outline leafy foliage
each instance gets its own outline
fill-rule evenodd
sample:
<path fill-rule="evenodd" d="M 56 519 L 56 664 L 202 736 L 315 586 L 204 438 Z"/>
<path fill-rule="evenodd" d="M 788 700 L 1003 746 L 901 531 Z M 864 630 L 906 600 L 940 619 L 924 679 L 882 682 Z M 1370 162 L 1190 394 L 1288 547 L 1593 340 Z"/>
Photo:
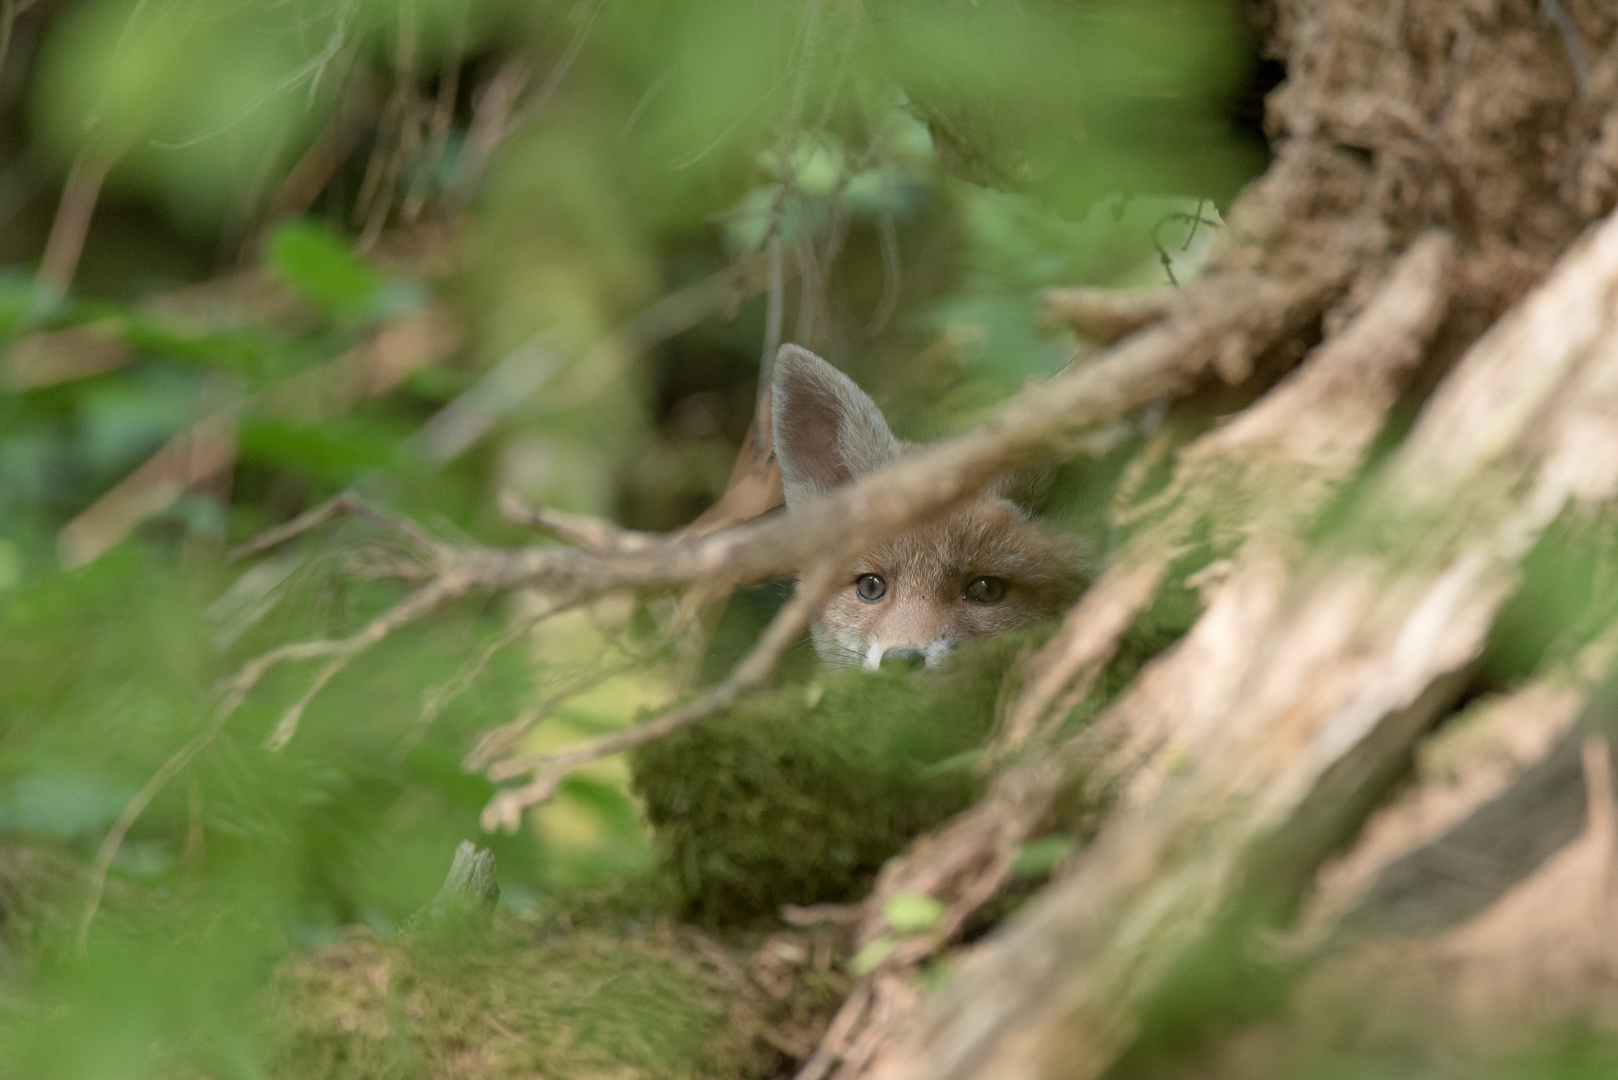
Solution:
<path fill-rule="evenodd" d="M 398 1075 L 434 1070 L 448 1035 L 494 999 L 440 990 L 493 976 L 489 957 L 418 977 L 416 990 L 380 993 L 387 1036 L 348 1046 L 315 1015 L 288 1045 L 255 1042 L 251 1019 L 287 958 L 358 923 L 385 937 L 432 895 L 457 841 L 469 836 L 496 847 L 507 908 L 564 909 L 579 887 L 649 873 L 646 816 L 689 909 L 717 923 L 769 913 L 781 901 L 847 895 L 914 831 L 948 816 L 978 788 L 959 758 L 985 731 L 995 680 L 963 672 L 924 687 L 854 675 L 788 684 L 731 716 L 644 754 L 636 802 L 622 761 L 573 777 L 518 837 L 483 837 L 476 826 L 492 785 L 460 765 L 481 733 L 556 695 L 528 745 L 540 749 L 619 726 L 673 698 L 661 597 L 637 612 L 573 612 L 493 650 L 525 616 L 524 603 L 473 600 L 389 638 L 317 694 L 284 750 L 263 747 L 275 721 L 309 684 L 307 664 L 276 673 L 170 783 L 160 786 L 112 858 L 108 893 L 79 952 L 89 873 L 132 797 L 207 724 L 222 680 L 247 659 L 290 640 L 349 634 L 399 596 L 396 586 L 360 580 L 369 534 L 343 531 L 243 569 L 221 558 L 228 547 L 349 486 L 445 535 L 511 543 L 527 539 L 495 516 L 495 493 L 666 529 L 688 521 L 718 497 L 754 410 L 760 355 L 770 333 L 817 343 L 925 438 L 968 422 L 1026 379 L 1054 372 L 1066 356 L 1062 337 L 1034 330 L 1033 291 L 1049 283 L 1161 281 L 1158 244 L 1189 268 L 1201 251 L 1166 216 L 1221 193 L 1255 164 L 1240 139 L 1225 139 L 1222 102 L 1244 58 L 1228 4 L 1040 12 L 1032 24 L 956 4 L 510 3 L 505 0 L 80 0 L 3 6 L 9 28 L 0 82 L 0 1061 L 16 1077 Z M 532 1056 L 509 1059 L 560 1077 L 606 1067 L 609 1050 L 655 1070 L 695 1051 L 721 1006 L 681 989 L 706 985 L 688 961 L 506 934 L 536 958 L 526 981 L 492 986 L 560 1008 L 602 983 L 572 1015 L 577 1041 L 519 1025 Z M 1016 193 L 979 189 L 943 167 L 927 121 L 959 104 L 956 90 L 1027 114 L 997 149 L 1054 165 Z M 711 678 L 774 606 L 766 590 L 737 598 L 707 660 Z M 83 197 L 90 228 L 63 281 L 35 269 L 63 257 L 52 227 Z M 715 279 L 743 282 L 683 320 L 645 331 L 663 298 L 704 296 Z M 392 1021 L 425 995 L 438 1051 L 404 1045 Z M 487 648 L 493 659 L 434 717 L 422 706 Z M 1144 139 L 1130 120 L 1140 100 L 1179 102 Z M 960 77 L 926 102 L 929 50 Z M 782 252 L 779 331 L 765 290 L 771 250 Z M 548 982 L 540 967 L 574 948 L 577 978 Z M 1221 191 L 1159 182 L 1203 169 Z M 1127 56 L 1173 53 L 1149 78 Z M 1077 158 L 1071 123 L 1082 111 L 1088 130 Z"/>

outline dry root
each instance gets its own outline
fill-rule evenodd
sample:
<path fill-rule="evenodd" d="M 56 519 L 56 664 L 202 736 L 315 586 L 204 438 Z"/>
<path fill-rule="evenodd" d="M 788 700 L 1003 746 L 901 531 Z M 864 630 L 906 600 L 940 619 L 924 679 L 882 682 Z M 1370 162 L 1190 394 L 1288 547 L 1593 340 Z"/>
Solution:
<path fill-rule="evenodd" d="M 1130 737 L 1116 752 L 1130 771 L 1117 808 L 1094 842 L 1006 933 L 970 958 L 957 981 L 909 1022 L 858 1075 L 1027 1077 L 1100 1075 L 1132 1037 L 1142 1005 L 1188 947 L 1206 936 L 1240 899 L 1245 881 L 1298 879 L 1397 771 L 1414 739 L 1457 693 L 1499 607 L 1515 586 L 1518 564 L 1544 528 L 1569 505 L 1600 505 L 1618 496 L 1618 336 L 1612 323 L 1618 284 L 1618 224 L 1615 219 L 1566 257 L 1540 290 L 1474 345 L 1360 504 L 1347 540 L 1302 558 L 1284 545 L 1250 537 L 1242 561 L 1181 647 L 1151 666 L 1110 711 Z M 1237 653 L 1198 650 L 1204 629 L 1208 640 L 1239 641 Z"/>
<path fill-rule="evenodd" d="M 515 828 L 523 809 L 551 798 L 560 779 L 575 768 L 656 738 L 713 714 L 768 677 L 783 652 L 810 623 L 830 591 L 837 568 L 872 543 L 967 498 L 1000 474 L 1073 444 L 1078 437 L 1159 399 L 1186 393 L 1231 354 L 1262 351 L 1316 319 L 1344 286 L 1343 269 L 1332 265 L 1313 277 L 1282 283 L 1237 275 L 1188 289 L 1162 323 L 1006 403 L 977 428 L 914 454 L 811 505 L 739 526 L 655 538 L 575 515 L 506 504 L 506 514 L 579 545 L 577 549 L 545 547 L 505 550 L 441 541 L 414 523 L 374 509 L 353 494 L 343 495 L 255 538 L 231 554 L 238 559 L 263 553 L 346 515 L 361 516 L 400 540 L 403 554 L 371 569 L 415 584 L 412 592 L 350 637 L 283 646 L 253 660 L 220 686 L 220 702 L 207 728 L 171 758 L 129 805 L 103 845 L 83 926 L 92 920 L 109 865 L 129 827 L 160 789 L 205 748 L 268 672 L 279 664 L 312 659 L 327 661 L 276 725 L 266 744 L 272 752 L 288 744 L 313 697 L 355 658 L 391 633 L 467 594 L 539 587 L 561 609 L 616 590 L 694 585 L 721 590 L 776 575 L 803 573 L 798 592 L 776 617 L 757 646 L 722 682 L 684 705 L 633 728 L 551 755 L 489 757 L 534 720 L 522 717 L 493 744 L 487 742 L 471 757 L 497 782 L 528 775 L 526 785 L 500 791 L 482 815 L 485 828 Z M 415 730 L 430 722 L 435 708 L 430 702 Z M 754 486 L 769 491 L 772 479 L 762 472 Z"/>

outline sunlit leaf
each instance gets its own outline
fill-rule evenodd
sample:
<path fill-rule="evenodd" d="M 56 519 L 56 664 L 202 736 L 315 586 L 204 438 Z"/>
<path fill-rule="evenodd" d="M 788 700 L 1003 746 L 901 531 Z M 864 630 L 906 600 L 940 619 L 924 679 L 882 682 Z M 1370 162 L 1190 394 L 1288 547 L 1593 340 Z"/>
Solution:
<path fill-rule="evenodd" d="M 945 910 L 941 902 L 931 897 L 913 894 L 902 894 L 889 898 L 883 906 L 884 919 L 893 930 L 902 934 L 921 933 L 937 925 Z"/>

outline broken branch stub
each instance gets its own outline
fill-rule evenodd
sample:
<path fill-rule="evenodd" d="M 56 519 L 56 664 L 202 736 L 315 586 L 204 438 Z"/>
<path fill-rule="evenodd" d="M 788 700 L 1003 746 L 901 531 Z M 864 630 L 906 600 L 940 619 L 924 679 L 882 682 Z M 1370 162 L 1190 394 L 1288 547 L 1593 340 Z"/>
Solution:
<path fill-rule="evenodd" d="M 1403 761 L 1415 737 L 1448 701 L 1519 576 L 1518 564 L 1546 526 L 1570 503 L 1612 500 L 1618 489 L 1618 219 L 1609 219 L 1571 251 L 1536 292 L 1474 344 L 1426 407 L 1410 437 L 1355 506 L 1350 522 L 1291 573 L 1278 574 L 1276 600 L 1250 622 L 1236 694 L 1199 730 L 1179 731 L 1176 717 L 1161 718 L 1179 767 L 1126 805 L 1066 873 L 973 958 L 869 1070 L 882 1080 L 996 1078 L 1099 1077 L 1135 1035 L 1142 1006 L 1165 982 L 1176 961 L 1211 931 L 1256 881 L 1284 891 L 1295 887 L 1331 843 L 1352 827 Z"/>

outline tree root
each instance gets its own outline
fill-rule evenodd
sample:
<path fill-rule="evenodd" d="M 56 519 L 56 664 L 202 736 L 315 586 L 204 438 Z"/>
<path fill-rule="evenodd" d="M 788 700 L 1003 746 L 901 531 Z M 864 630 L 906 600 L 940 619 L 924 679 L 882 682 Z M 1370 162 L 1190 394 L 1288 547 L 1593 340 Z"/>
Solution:
<path fill-rule="evenodd" d="M 997 733 L 992 749 L 1004 759 L 1024 755 L 995 780 L 984 800 L 889 862 L 865 904 L 857 942 L 861 948 L 891 932 L 882 913 L 895 895 L 922 895 L 945 901 L 945 914 L 931 932 L 906 938 L 882 960 L 870 979 L 914 978 L 921 964 L 954 939 L 964 924 L 1008 883 L 1016 848 L 1035 833 L 1059 790 L 1075 774 L 1083 777 L 1097 802 L 1132 776 L 1148 756 L 1132 749 L 1140 713 L 1127 695 L 1052 754 L 1057 729 L 1078 700 L 1086 696 L 1134 618 L 1149 604 L 1170 563 L 1199 521 L 1232 517 L 1254 536 L 1285 539 L 1295 534 L 1357 470 L 1385 415 L 1443 316 L 1450 254 L 1449 240 L 1435 233 L 1413 245 L 1365 312 L 1339 335 L 1318 347 L 1298 371 L 1230 424 L 1202 437 L 1184 450 L 1156 520 L 1137 533 L 1066 618 L 1062 628 L 1030 663 L 1023 687 Z M 1178 651 L 1141 674 L 1134 687 L 1164 715 L 1176 716 L 1199 705 L 1189 700 L 1172 705 L 1156 700 L 1155 685 L 1223 700 L 1210 686 L 1234 658 L 1208 655 L 1209 649 L 1242 651 L 1250 644 L 1217 601 Z M 894 1025 L 878 1041 L 890 1041 L 904 1014 L 887 1009 Z M 849 1057 L 837 1077 L 864 1075 Z M 1254 614 L 1251 604 L 1234 605 L 1237 622 Z M 1222 600 L 1242 595 L 1226 589 Z"/>
<path fill-rule="evenodd" d="M 860 1075 L 883 1078 L 1099 1076 L 1134 1035 L 1142 1003 L 1164 983 L 1176 959 L 1233 911 L 1255 881 L 1284 893 L 1298 886 L 1329 844 L 1355 823 L 1403 761 L 1413 741 L 1452 696 L 1517 577 L 1517 565 L 1546 526 L 1570 504 L 1600 505 L 1618 496 L 1618 369 L 1613 300 L 1618 291 L 1618 220 L 1610 220 L 1569 254 L 1540 288 L 1471 348 L 1361 502 L 1345 535 L 1302 561 L 1273 545 L 1248 542 L 1264 597 L 1232 631 L 1245 643 L 1235 671 L 1185 670 L 1198 700 L 1219 684 L 1240 693 L 1216 694 L 1201 715 L 1151 712 L 1140 680 L 1135 707 L 1162 732 L 1148 756 L 1153 783 L 1131 792 L 1088 850 L 1008 928 L 967 960 L 956 983 L 932 999 Z"/>
<path fill-rule="evenodd" d="M 468 593 L 537 586 L 566 605 L 625 588 L 663 588 L 694 583 L 723 588 L 808 569 L 792 602 L 782 609 L 756 647 L 723 681 L 688 704 L 642 724 L 542 758 L 509 758 L 490 763 L 487 774 L 501 780 L 530 775 L 528 784 L 498 792 L 483 813 L 484 828 L 515 828 L 524 810 L 553 796 L 559 780 L 574 768 L 660 737 L 722 709 L 768 677 L 782 653 L 810 623 L 831 589 L 836 568 L 869 545 L 966 499 L 1004 472 L 1069 451 L 1080 437 L 1155 401 L 1188 392 L 1216 370 L 1228 375 L 1233 358 L 1261 352 L 1316 320 L 1346 285 L 1346 265 L 1330 261 L 1317 274 L 1283 282 L 1236 274 L 1182 291 L 1179 306 L 1162 322 L 1004 403 L 974 429 L 903 457 L 888 468 L 803 507 L 732 528 L 653 540 L 585 519 L 542 511 L 528 520 L 585 545 L 581 550 L 540 547 L 506 550 L 440 541 L 413 523 L 375 509 L 350 492 L 240 546 L 231 556 L 242 559 L 287 543 L 345 514 L 361 516 L 403 539 L 411 554 L 391 570 L 395 576 L 420 583 L 406 597 L 349 638 L 284 646 L 251 661 L 221 686 L 221 700 L 207 729 L 174 755 L 131 802 L 101 849 L 93 894 L 82 925 L 87 933 L 107 870 L 129 827 L 163 786 L 209 744 L 267 671 L 284 661 L 328 659 L 265 743 L 272 750 L 286 746 L 312 698 L 355 657 L 403 626 Z"/>

